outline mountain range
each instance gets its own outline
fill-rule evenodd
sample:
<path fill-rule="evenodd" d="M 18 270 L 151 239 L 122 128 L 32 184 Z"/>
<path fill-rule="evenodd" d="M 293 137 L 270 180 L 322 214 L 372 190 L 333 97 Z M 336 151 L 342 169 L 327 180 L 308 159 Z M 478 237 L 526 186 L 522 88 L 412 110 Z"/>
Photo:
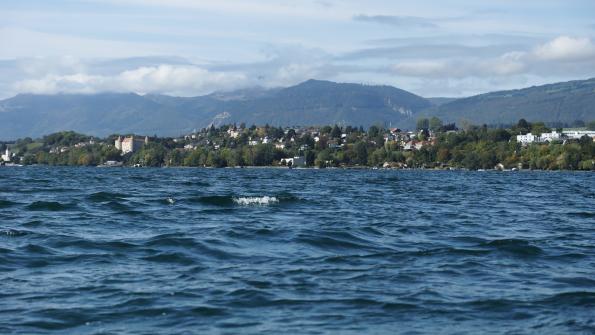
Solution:
<path fill-rule="evenodd" d="M 403 128 L 412 128 L 419 117 L 437 116 L 446 122 L 460 122 L 464 120 L 477 124 L 493 124 L 512 123 L 524 118 L 530 121 L 559 122 L 572 122 L 576 120 L 595 120 L 595 79 L 589 79 L 527 88 L 518 90 L 489 93 L 466 98 L 424 98 L 392 86 L 377 86 L 310 80 L 291 87 L 271 89 L 256 88 L 227 92 L 220 92 L 198 97 L 177 97 L 150 94 L 142 95 L 131 93 L 65 94 L 47 95 L 21 94 L 0 102 L 0 140 L 6 140 L 25 137 L 35 137 L 63 130 L 71 130 L 97 136 L 131 133 L 166 136 L 179 135 L 214 124 L 239 123 L 282 126 L 344 124 L 367 127 L 373 124 L 391 125 Z"/>

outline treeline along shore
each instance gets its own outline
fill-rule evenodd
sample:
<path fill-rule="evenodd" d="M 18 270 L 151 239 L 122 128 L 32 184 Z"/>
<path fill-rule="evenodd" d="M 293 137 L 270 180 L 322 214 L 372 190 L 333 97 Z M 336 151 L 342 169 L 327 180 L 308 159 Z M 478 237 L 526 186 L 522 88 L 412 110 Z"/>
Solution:
<path fill-rule="evenodd" d="M 167 137 L 124 135 L 112 135 L 105 138 L 98 138 L 69 131 L 56 133 L 37 139 L 26 138 L 0 144 L 0 165 L 99 166 L 134 166 L 153 167 L 176 166 L 201 167 L 287 166 L 292 167 L 366 167 L 452 169 L 492 169 L 595 170 L 595 122 L 591 122 L 579 129 L 551 129 L 541 122 L 530 123 L 522 119 L 515 125 L 505 129 L 485 126 L 445 124 L 438 118 L 417 120 L 417 130 L 407 131 L 396 128 L 373 126 L 367 129 L 352 126 L 286 127 L 233 125 L 213 126 L 177 138 Z"/>

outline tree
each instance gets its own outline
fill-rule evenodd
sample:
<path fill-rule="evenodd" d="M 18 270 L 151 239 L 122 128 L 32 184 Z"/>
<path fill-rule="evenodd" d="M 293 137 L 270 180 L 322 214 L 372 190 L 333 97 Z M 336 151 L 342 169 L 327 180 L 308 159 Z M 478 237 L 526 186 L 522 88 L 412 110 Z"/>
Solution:
<path fill-rule="evenodd" d="M 493 142 L 507 142 L 511 139 L 511 134 L 507 131 L 503 129 L 497 129 L 490 131 L 488 134 L 488 139 Z"/>
<path fill-rule="evenodd" d="M 443 124 L 442 120 L 437 117 L 433 116 L 429 121 L 429 127 L 432 132 L 436 132 L 440 131 L 443 125 Z"/>
<path fill-rule="evenodd" d="M 330 134 L 331 138 L 337 139 L 341 137 L 342 133 L 340 128 L 335 124 Z"/>
<path fill-rule="evenodd" d="M 450 153 L 448 149 L 446 148 L 442 148 L 438 150 L 437 155 L 437 161 L 441 163 L 445 163 L 449 161 L 450 157 Z"/>
<path fill-rule="evenodd" d="M 595 131 L 595 121 L 590 121 L 587 125 L 587 129 L 593 131 Z"/>
<path fill-rule="evenodd" d="M 530 123 L 525 120 L 523 118 L 519 120 L 516 126 L 516 130 L 522 134 L 526 134 L 530 131 L 531 127 Z"/>
<path fill-rule="evenodd" d="M 480 158 L 477 153 L 473 152 L 469 152 L 471 153 L 467 153 L 462 161 L 462 165 L 467 168 L 471 170 L 476 170 L 480 168 Z"/>
<path fill-rule="evenodd" d="M 321 167 L 325 167 L 327 162 L 331 160 L 331 153 L 329 149 L 325 149 L 321 151 L 320 151 L 317 156 L 315 162 L 316 166 Z"/>
<path fill-rule="evenodd" d="M 305 154 L 306 165 L 310 166 L 314 164 L 316 157 L 316 153 L 312 150 L 307 150 Z"/>
<path fill-rule="evenodd" d="M 539 136 L 543 133 L 546 133 L 552 131 L 548 128 L 547 128 L 543 122 L 537 122 L 532 124 L 531 125 L 531 133 L 537 136 Z"/>
<path fill-rule="evenodd" d="M 380 130 L 378 126 L 372 125 L 368 130 L 368 135 L 370 138 L 374 138 L 378 136 L 380 132 Z"/>
<path fill-rule="evenodd" d="M 369 154 L 368 163 L 369 165 L 374 166 L 378 166 L 383 164 L 387 159 L 387 154 L 385 149 L 384 148 L 380 148 L 375 150 Z"/>
<path fill-rule="evenodd" d="M 417 121 L 416 125 L 416 129 L 419 130 L 427 130 L 429 127 L 429 120 L 426 118 L 419 118 Z"/>
<path fill-rule="evenodd" d="M 225 163 L 218 152 L 214 151 L 209 151 L 207 157 L 206 161 L 206 165 L 213 167 L 221 167 L 225 166 Z"/>
<path fill-rule="evenodd" d="M 290 139 L 295 137 L 296 135 L 296 133 L 294 129 L 289 129 L 286 135 L 286 140 L 290 140 Z"/>
<path fill-rule="evenodd" d="M 330 134 L 333 129 L 333 128 L 327 125 L 328 126 L 325 126 L 320 129 L 320 133 L 323 134 Z"/>
<path fill-rule="evenodd" d="M 357 142 L 354 146 L 354 152 L 355 156 L 354 159 L 354 163 L 361 165 L 365 165 L 367 163 L 368 157 L 368 152 L 366 143 L 359 141 L 361 142 Z"/>
<path fill-rule="evenodd" d="M 204 164 L 201 160 L 201 154 L 202 154 L 201 150 L 196 149 L 198 150 L 193 150 L 184 160 L 184 165 L 187 166 L 191 166 L 196 167 L 201 166 Z"/>

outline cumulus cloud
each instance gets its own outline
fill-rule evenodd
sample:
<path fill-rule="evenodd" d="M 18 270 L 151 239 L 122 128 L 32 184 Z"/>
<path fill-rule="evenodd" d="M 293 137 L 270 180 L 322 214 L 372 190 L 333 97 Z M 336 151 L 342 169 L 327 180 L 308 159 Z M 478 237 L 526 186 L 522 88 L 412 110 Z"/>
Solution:
<path fill-rule="evenodd" d="M 534 53 L 539 59 L 559 61 L 574 61 L 595 58 L 595 44 L 588 38 L 584 37 L 580 38 L 576 38 L 565 36 L 561 36 L 545 44 L 538 47 L 534 52 Z"/>
<path fill-rule="evenodd" d="M 525 64 L 519 60 L 506 55 L 496 58 L 484 60 L 477 59 L 457 60 L 436 60 L 404 61 L 393 65 L 391 69 L 395 74 L 409 77 L 432 78 L 457 78 L 503 76 L 507 76 L 522 73 L 525 69 Z"/>
<path fill-rule="evenodd" d="M 64 75 L 51 74 L 40 78 L 23 80 L 16 83 L 14 88 L 18 92 L 22 92 L 42 94 L 67 93 L 127 92 L 143 93 L 161 93 L 185 96 L 197 95 L 223 89 L 239 88 L 248 84 L 246 76 L 240 73 L 234 73 L 212 72 L 196 66 L 178 66 L 165 64 L 154 67 L 141 67 L 136 69 L 124 71 L 113 76 L 99 75 L 91 75 L 83 73 Z"/>
<path fill-rule="evenodd" d="M 489 57 L 479 57 L 473 54 L 466 56 L 418 60 L 410 61 L 406 60 L 395 63 L 391 67 L 393 73 L 404 76 L 426 78 L 483 78 L 487 80 L 494 78 L 515 75 L 534 75 L 543 77 L 566 74 L 582 77 L 586 75 L 594 75 L 593 71 L 585 72 L 584 64 L 595 65 L 595 44 L 588 38 L 573 38 L 561 36 L 526 51 L 509 51 L 502 54 Z"/>

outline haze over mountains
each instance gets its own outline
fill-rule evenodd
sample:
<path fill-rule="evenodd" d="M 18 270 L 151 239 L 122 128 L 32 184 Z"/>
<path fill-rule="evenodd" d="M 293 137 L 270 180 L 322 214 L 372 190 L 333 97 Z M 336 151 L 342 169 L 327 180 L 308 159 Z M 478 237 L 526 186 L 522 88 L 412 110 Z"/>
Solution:
<path fill-rule="evenodd" d="M 175 136 L 213 124 L 217 125 L 229 123 L 264 124 L 279 126 L 345 124 L 368 127 L 373 124 L 390 125 L 405 128 L 413 128 L 417 119 L 423 116 L 437 116 L 446 122 L 460 122 L 464 120 L 477 124 L 498 124 L 513 123 L 523 117 L 530 121 L 563 122 L 570 123 L 576 120 L 595 120 L 595 79 L 589 79 L 534 87 L 518 90 L 489 93 L 462 99 L 438 98 L 427 99 L 394 87 L 338 83 L 326 81 L 310 80 L 292 87 L 277 89 L 266 89 L 256 88 L 189 98 L 158 95 L 140 95 L 131 93 L 71 94 L 44 95 L 22 94 L 0 101 L 0 139 L 5 140 L 27 137 L 35 137 L 63 130 L 71 130 L 97 136 L 103 136 L 115 133 L 131 133 L 167 136 Z"/>

